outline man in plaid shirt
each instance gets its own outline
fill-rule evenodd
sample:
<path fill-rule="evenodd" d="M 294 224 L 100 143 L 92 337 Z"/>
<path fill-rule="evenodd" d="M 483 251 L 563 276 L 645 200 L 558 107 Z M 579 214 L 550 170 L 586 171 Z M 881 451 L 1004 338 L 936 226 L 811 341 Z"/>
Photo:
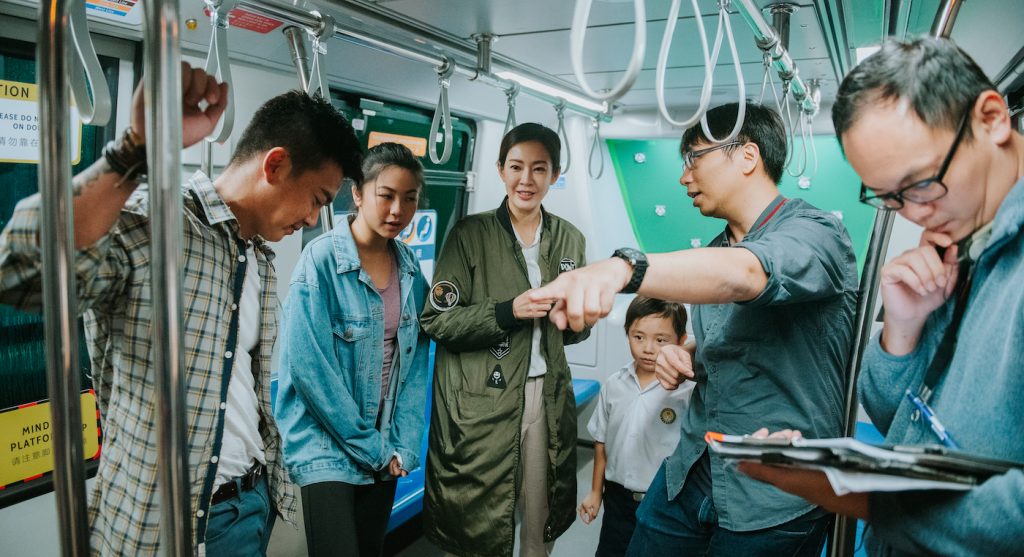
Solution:
<path fill-rule="evenodd" d="M 228 166 L 215 181 L 198 171 L 182 189 L 184 212 L 182 267 L 183 352 L 192 525 L 198 555 L 263 555 L 277 514 L 290 521 L 296 508 L 292 487 L 282 466 L 281 441 L 270 404 L 270 362 L 276 335 L 276 281 L 269 241 L 277 241 L 305 226 L 314 226 L 321 207 L 330 205 L 346 177 L 361 182 L 361 150 L 350 123 L 326 101 L 293 91 L 271 99 L 257 111 L 241 137 Z M 146 164 L 142 86 L 133 97 L 130 127 L 116 140 L 109 143 L 98 161 L 73 179 L 78 310 L 83 315 L 94 381 L 104 422 L 104 446 L 90 503 L 92 552 L 103 555 L 156 555 L 159 544 L 160 515 L 157 481 L 157 422 L 152 362 L 149 191 L 139 186 Z M 40 199 L 38 195 L 21 200 L 0 239 L 0 302 L 35 311 L 41 309 Z M 183 146 L 195 144 L 213 131 L 227 103 L 227 85 L 183 64 Z"/>

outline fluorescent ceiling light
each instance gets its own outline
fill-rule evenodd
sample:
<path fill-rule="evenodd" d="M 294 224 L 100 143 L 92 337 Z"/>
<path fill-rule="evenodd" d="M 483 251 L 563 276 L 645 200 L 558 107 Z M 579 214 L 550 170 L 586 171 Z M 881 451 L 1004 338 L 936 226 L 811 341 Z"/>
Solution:
<path fill-rule="evenodd" d="M 595 101 L 579 95 L 562 90 L 552 86 L 518 74 L 510 71 L 503 71 L 495 73 L 498 77 L 516 82 L 523 87 L 555 97 L 561 98 L 570 103 L 598 112 L 605 112 L 607 108 L 607 103 L 603 102 L 599 103 Z"/>

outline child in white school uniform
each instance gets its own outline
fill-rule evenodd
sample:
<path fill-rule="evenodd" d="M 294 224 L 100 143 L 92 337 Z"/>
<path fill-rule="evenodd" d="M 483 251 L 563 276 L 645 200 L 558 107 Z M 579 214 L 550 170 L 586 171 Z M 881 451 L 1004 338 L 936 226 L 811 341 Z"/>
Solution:
<path fill-rule="evenodd" d="M 679 421 L 689 402 L 694 383 L 686 382 L 674 391 L 665 390 L 655 378 L 655 362 L 662 347 L 668 344 L 683 345 L 686 339 L 686 310 L 681 304 L 637 296 L 626 310 L 625 326 L 633 362 L 611 375 L 603 384 L 595 411 L 587 427 L 595 442 L 595 454 L 592 489 L 582 502 L 577 512 L 586 525 L 596 518 L 603 501 L 605 510 L 596 557 L 620 557 L 625 554 L 636 524 L 635 511 L 663 460 L 673 452 L 680 438 Z"/>

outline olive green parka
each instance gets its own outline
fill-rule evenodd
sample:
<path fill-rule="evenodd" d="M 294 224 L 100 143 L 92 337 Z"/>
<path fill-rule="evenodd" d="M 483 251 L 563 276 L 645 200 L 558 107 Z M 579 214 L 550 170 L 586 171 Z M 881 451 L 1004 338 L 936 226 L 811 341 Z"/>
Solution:
<path fill-rule="evenodd" d="M 511 556 L 520 469 L 520 436 L 525 387 L 531 355 L 532 320 L 517 320 L 513 315 L 512 300 L 530 288 L 524 257 L 513 230 L 505 198 L 499 209 L 466 217 L 452 229 L 437 263 L 430 294 L 421 319 L 423 330 L 437 342 L 423 516 L 425 535 L 445 551 L 464 556 Z M 545 542 L 553 541 L 574 522 L 576 497 L 576 407 L 564 346 L 585 340 L 590 332 L 560 331 L 546 319 L 541 319 L 541 350 L 548 365 L 542 388 L 549 436 L 548 497 L 549 513 L 544 532 Z M 543 210 L 539 260 L 542 284 L 552 281 L 558 274 L 585 265 L 585 238 L 573 225 Z"/>

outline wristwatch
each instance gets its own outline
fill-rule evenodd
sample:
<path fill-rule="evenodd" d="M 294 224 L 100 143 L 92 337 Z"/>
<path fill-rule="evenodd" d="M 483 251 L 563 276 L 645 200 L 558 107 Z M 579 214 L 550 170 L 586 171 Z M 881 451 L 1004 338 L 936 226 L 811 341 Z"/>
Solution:
<path fill-rule="evenodd" d="M 611 256 L 620 258 L 629 263 L 632 268 L 632 275 L 630 281 L 622 288 L 621 293 L 636 293 L 642 283 L 648 267 L 648 260 L 646 256 L 643 252 L 632 248 L 625 247 L 616 249 Z"/>

